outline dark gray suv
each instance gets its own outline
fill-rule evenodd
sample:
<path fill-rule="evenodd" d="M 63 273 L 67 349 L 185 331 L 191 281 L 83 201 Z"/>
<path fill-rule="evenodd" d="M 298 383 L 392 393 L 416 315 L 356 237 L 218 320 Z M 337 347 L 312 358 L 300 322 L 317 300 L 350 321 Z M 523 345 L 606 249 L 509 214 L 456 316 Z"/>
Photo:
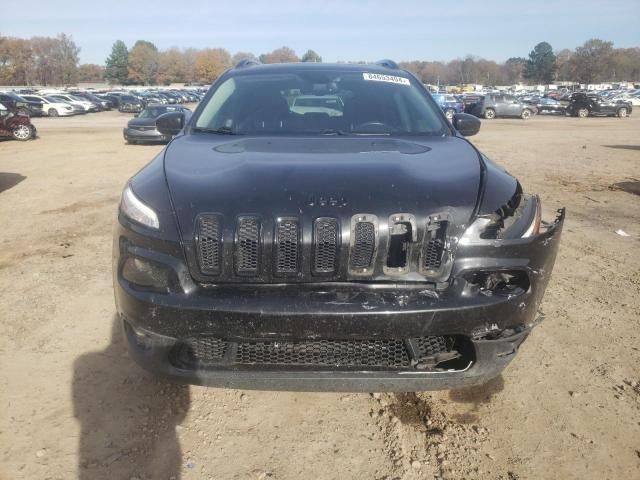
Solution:
<path fill-rule="evenodd" d="M 512 95 L 504 94 L 488 94 L 483 97 L 471 108 L 470 112 L 476 116 L 488 119 L 493 119 L 497 117 L 518 117 L 525 120 L 530 118 L 537 113 L 537 107 L 522 102 Z"/>

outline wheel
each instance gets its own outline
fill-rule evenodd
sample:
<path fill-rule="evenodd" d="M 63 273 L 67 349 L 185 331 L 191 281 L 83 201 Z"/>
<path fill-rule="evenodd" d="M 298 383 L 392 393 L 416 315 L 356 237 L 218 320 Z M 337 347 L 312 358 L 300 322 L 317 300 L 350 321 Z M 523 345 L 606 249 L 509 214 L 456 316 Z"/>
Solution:
<path fill-rule="evenodd" d="M 617 116 L 620 118 L 624 118 L 627 117 L 628 113 L 627 108 L 625 107 L 621 107 L 617 112 Z"/>
<path fill-rule="evenodd" d="M 453 117 L 455 113 L 455 110 L 453 109 L 448 109 L 445 111 L 445 115 L 448 120 L 451 121 L 453 120 Z"/>
<path fill-rule="evenodd" d="M 586 108 L 579 108 L 577 112 L 577 116 L 581 118 L 585 118 L 589 116 L 589 110 Z"/>
<path fill-rule="evenodd" d="M 530 110 L 526 109 L 524 109 L 521 114 L 521 118 L 524 120 L 530 119 L 532 115 L 532 113 Z"/>
<path fill-rule="evenodd" d="M 494 119 L 496 115 L 495 110 L 491 108 L 487 108 L 486 110 L 485 108 L 484 117 L 486 119 Z"/>
<path fill-rule="evenodd" d="M 28 125 L 18 125 L 12 132 L 13 138 L 20 141 L 25 141 L 30 139 L 32 135 L 32 131 Z"/>
<path fill-rule="evenodd" d="M 50 108 L 47 113 L 51 117 L 57 117 L 59 115 L 57 110 L 54 108 Z"/>

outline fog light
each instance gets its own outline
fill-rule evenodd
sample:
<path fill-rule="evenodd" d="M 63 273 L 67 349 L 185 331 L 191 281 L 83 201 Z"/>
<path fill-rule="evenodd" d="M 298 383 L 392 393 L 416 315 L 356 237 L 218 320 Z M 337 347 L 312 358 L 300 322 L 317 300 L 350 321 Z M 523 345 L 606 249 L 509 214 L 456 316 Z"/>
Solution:
<path fill-rule="evenodd" d="M 487 296 L 504 296 L 509 297 L 519 295 L 528 291 L 530 284 L 529 278 L 526 272 L 521 270 L 510 270 L 508 271 L 476 271 L 465 274 L 463 278 L 466 282 L 464 290 L 464 294 L 479 294 Z"/>
<path fill-rule="evenodd" d="M 122 271 L 122 277 L 129 282 L 136 286 L 166 292 L 169 288 L 169 270 L 157 264 L 138 257 L 129 257 L 125 262 Z"/>

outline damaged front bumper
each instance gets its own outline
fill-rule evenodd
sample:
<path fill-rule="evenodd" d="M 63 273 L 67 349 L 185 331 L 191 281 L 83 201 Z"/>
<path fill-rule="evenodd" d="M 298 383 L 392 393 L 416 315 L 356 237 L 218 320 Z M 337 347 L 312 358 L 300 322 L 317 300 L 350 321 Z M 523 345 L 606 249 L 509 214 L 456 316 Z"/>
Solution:
<path fill-rule="evenodd" d="M 204 286 L 193 282 L 183 261 L 154 247 L 154 240 L 140 236 L 120 225 L 116 273 L 116 301 L 131 355 L 141 365 L 154 373 L 187 383 L 234 388 L 329 391 L 412 391 L 446 389 L 482 383 L 498 375 L 506 366 L 538 320 L 537 312 L 554 264 L 564 220 L 564 210 L 560 210 L 556 220 L 535 237 L 510 240 L 482 240 L 457 246 L 449 286 L 441 291 L 428 284 L 404 283 L 337 283 Z M 123 267 L 129 257 L 167 267 L 173 279 L 166 291 L 152 291 L 137 286 L 123 276 Z M 412 352 L 412 345 L 436 339 L 449 349 L 427 357 L 426 367 Z M 342 358 L 363 358 L 376 348 L 394 353 L 384 353 L 381 364 L 343 363 Z M 335 354 L 336 362 L 313 363 L 315 352 Z M 310 360 L 298 361 L 302 350 L 311 353 Z M 397 341 L 406 346 L 406 353 L 398 352 Z M 443 362 L 433 360 L 444 352 Z M 191 345 L 186 355 L 184 345 Z"/>

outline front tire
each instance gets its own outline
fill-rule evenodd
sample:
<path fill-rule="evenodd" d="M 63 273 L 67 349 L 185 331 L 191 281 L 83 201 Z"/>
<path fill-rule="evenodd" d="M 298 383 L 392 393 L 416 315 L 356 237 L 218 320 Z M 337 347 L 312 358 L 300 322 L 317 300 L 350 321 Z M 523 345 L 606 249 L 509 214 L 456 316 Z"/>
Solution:
<path fill-rule="evenodd" d="M 50 108 L 47 112 L 49 117 L 58 117 L 59 115 L 58 111 L 54 108 Z"/>
<path fill-rule="evenodd" d="M 31 128 L 27 125 L 20 125 L 13 129 L 12 134 L 13 138 L 20 141 L 25 141 L 29 140 L 32 136 L 32 132 Z"/>
<path fill-rule="evenodd" d="M 496 114 L 495 110 L 491 108 L 487 108 L 486 110 L 485 108 L 484 117 L 486 119 L 495 119 L 496 115 Z"/>
<path fill-rule="evenodd" d="M 526 120 L 530 119 L 532 115 L 532 113 L 530 110 L 526 109 L 524 109 L 521 114 L 521 119 Z"/>
<path fill-rule="evenodd" d="M 585 118 L 589 116 L 589 110 L 586 108 L 579 108 L 577 112 L 577 116 L 580 118 Z"/>
<path fill-rule="evenodd" d="M 628 111 L 626 107 L 623 107 L 619 109 L 618 108 L 617 115 L 620 118 L 624 118 L 628 116 Z"/>

